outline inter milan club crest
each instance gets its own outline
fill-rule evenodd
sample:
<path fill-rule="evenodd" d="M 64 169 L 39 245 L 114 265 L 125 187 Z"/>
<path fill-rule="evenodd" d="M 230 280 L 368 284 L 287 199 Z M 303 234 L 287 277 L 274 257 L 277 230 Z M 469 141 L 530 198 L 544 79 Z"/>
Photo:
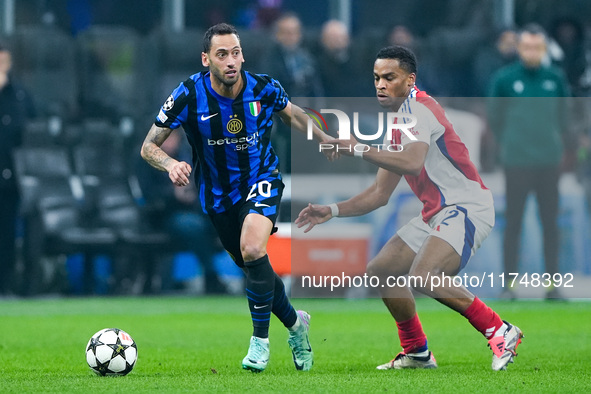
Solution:
<path fill-rule="evenodd" d="M 231 118 L 229 122 L 227 124 L 227 129 L 230 133 L 235 134 L 236 134 L 242 130 L 243 126 L 242 122 L 238 118 L 237 120 L 237 115 L 231 115 L 230 118 Z"/>
<path fill-rule="evenodd" d="M 256 117 L 260 114 L 261 110 L 261 106 L 260 101 L 255 101 L 257 102 L 250 102 L 249 105 L 251 115 L 255 116 Z"/>

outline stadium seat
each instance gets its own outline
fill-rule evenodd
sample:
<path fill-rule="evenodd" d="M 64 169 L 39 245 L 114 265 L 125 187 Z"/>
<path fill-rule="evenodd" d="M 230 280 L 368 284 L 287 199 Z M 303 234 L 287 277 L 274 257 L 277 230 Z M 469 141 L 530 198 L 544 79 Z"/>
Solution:
<path fill-rule="evenodd" d="M 144 49 L 143 42 L 133 29 L 119 26 L 108 26 L 94 25 L 77 36 L 76 41 L 78 52 L 78 66 L 80 85 L 80 98 L 84 117 L 105 117 L 116 121 L 123 116 L 133 116 L 142 114 L 146 106 L 147 91 L 149 84 L 142 77 L 145 64 L 153 59 L 144 59 L 143 55 Z"/>
<path fill-rule="evenodd" d="M 44 197 L 39 201 L 40 222 L 44 237 L 43 248 L 43 255 L 60 255 L 82 253 L 84 260 L 83 288 L 85 293 L 90 294 L 94 292 L 94 261 L 97 256 L 107 254 L 113 259 L 117 250 L 118 240 L 116 232 L 109 227 L 97 225 L 92 210 L 80 209 L 75 199 L 68 196 L 57 196 L 53 197 Z"/>
<path fill-rule="evenodd" d="M 25 266 L 25 277 L 29 278 L 24 294 L 35 294 L 40 291 L 53 289 L 41 288 L 47 284 L 41 274 L 41 261 L 46 257 L 80 253 L 84 255 L 85 269 L 85 291 L 90 294 L 93 290 L 93 265 L 94 257 L 99 254 L 114 254 L 117 243 L 116 233 L 110 228 L 97 226 L 92 207 L 88 205 L 80 180 L 73 174 L 67 150 L 63 147 L 22 147 L 15 152 L 15 164 L 19 188 L 22 196 L 23 210 L 26 225 L 24 254 Z"/>
<path fill-rule="evenodd" d="M 13 52 L 13 71 L 17 80 L 21 82 L 29 92 L 33 98 L 38 115 L 42 117 L 57 116 L 66 119 L 70 119 L 77 115 L 78 107 L 78 82 L 76 77 L 75 52 L 74 40 L 69 36 L 57 28 L 41 25 L 17 25 L 11 44 Z"/>
<path fill-rule="evenodd" d="M 64 123 L 62 118 L 58 116 L 52 116 L 50 117 L 43 117 L 37 118 L 27 121 L 23 133 L 23 146 L 28 147 L 46 147 L 57 146 L 68 147 L 77 142 L 81 135 L 78 124 L 72 123 Z"/>
<path fill-rule="evenodd" d="M 72 184 L 77 184 L 71 177 L 72 174 L 67 151 L 63 148 L 55 146 L 53 147 L 26 147 L 18 148 L 14 153 L 15 167 L 21 198 L 21 209 L 25 215 L 30 214 L 34 212 L 41 197 L 47 197 L 67 195 L 73 195 L 82 198 L 79 187 L 75 189 L 76 193 L 72 193 Z"/>
<path fill-rule="evenodd" d="M 49 146 L 54 144 L 54 139 L 49 126 L 47 119 L 37 119 L 28 121 L 25 127 L 23 134 L 23 145 L 30 147 L 35 147 Z"/>
<path fill-rule="evenodd" d="M 119 258 L 115 266 L 115 292 L 129 292 L 130 279 L 134 282 L 138 276 L 143 282 L 143 292 L 155 291 L 152 279 L 155 275 L 160 260 L 170 251 L 171 241 L 167 233 L 155 229 L 150 226 L 144 211 L 138 204 L 142 197 L 137 180 L 128 172 L 125 157 L 118 148 L 107 144 L 98 144 L 86 145 L 82 144 L 74 148 L 74 161 L 77 174 L 81 177 L 88 198 L 96 206 L 98 219 L 102 225 L 107 226 L 116 232 L 119 242 L 117 251 Z"/>
<path fill-rule="evenodd" d="M 147 79 L 153 83 L 148 84 L 152 89 L 150 93 L 151 110 L 156 111 L 159 106 L 163 104 L 165 100 L 178 85 L 192 75 L 204 69 L 201 62 L 201 44 L 203 37 L 204 31 L 193 29 L 186 29 L 183 31 L 174 33 L 158 30 L 148 37 L 147 42 L 148 51 L 151 55 L 150 63 L 154 66 L 149 70 L 151 77 Z"/>

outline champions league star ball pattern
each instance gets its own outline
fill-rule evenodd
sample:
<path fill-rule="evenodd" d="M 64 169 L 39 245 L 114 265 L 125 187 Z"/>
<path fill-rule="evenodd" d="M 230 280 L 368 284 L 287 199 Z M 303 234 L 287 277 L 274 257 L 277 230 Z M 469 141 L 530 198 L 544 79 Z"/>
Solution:
<path fill-rule="evenodd" d="M 122 330 L 115 328 L 105 328 L 92 336 L 86 347 L 86 360 L 90 368 L 97 374 L 103 376 L 122 376 L 128 374 L 133 368 L 137 360 L 137 348 L 136 344 L 129 334 Z"/>
<path fill-rule="evenodd" d="M 170 95 L 167 99 L 163 105 L 163 109 L 166 111 L 168 111 L 173 108 L 174 104 L 174 99 L 173 95 Z"/>

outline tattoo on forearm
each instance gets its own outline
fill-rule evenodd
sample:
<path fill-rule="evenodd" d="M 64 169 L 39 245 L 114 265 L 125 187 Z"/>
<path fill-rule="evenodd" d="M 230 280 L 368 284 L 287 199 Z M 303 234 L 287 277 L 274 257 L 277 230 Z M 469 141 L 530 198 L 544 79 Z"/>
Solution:
<path fill-rule="evenodd" d="M 172 131 L 173 130 L 165 128 L 155 127 L 149 132 L 147 139 L 148 138 L 157 145 L 161 147 L 162 144 L 168 137 L 171 133 Z"/>
<path fill-rule="evenodd" d="M 153 127 L 147 135 L 142 147 L 142 157 L 152 166 L 162 171 L 167 171 L 168 166 L 172 158 L 167 154 L 160 147 L 162 144 L 170 134 L 172 130 L 164 128 Z"/>

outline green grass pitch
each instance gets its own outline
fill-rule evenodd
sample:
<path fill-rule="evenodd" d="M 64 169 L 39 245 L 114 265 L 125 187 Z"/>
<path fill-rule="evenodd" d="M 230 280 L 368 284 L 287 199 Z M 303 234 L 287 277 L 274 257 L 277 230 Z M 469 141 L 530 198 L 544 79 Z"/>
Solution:
<path fill-rule="evenodd" d="M 287 343 L 287 332 L 274 317 L 271 329 L 271 360 L 266 371 L 257 375 L 241 369 L 241 360 L 246 353 L 251 330 L 246 300 L 242 298 L 155 297 L 151 298 L 91 298 L 0 301 L 0 392 L 123 392 L 127 393 L 150 392 L 369 392 L 590 392 L 591 306 L 589 302 L 495 301 L 488 302 L 503 318 L 517 324 L 526 334 L 515 364 L 510 364 L 507 371 L 494 372 L 490 369 L 491 355 L 484 338 L 461 316 L 429 299 L 418 299 L 418 309 L 430 346 L 439 364 L 438 370 L 377 371 L 375 366 L 392 358 L 399 350 L 395 326 L 380 300 L 294 299 L 294 305 L 311 313 L 311 342 L 315 352 L 315 366 L 309 373 L 295 371 Z M 84 348 L 91 335 L 104 327 L 118 327 L 130 333 L 137 343 L 139 358 L 134 370 L 128 376 L 113 378 L 95 376 L 86 365 Z"/>

